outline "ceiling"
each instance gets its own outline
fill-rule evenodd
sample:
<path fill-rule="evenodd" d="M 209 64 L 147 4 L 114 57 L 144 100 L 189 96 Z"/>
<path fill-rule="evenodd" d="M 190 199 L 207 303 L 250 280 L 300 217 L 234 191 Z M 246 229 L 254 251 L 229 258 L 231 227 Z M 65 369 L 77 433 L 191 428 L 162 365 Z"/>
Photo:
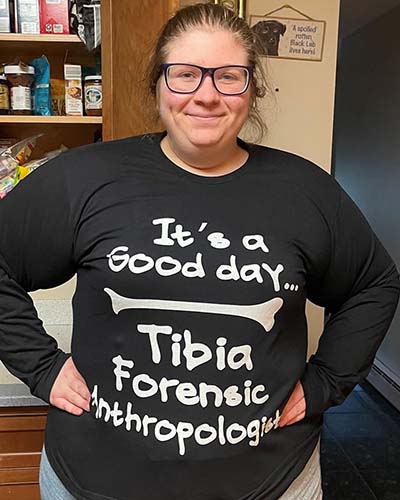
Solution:
<path fill-rule="evenodd" d="M 352 33 L 400 4 L 400 0 L 341 0 L 340 5 L 340 21 L 339 34 L 340 38 L 344 38 L 348 36 Z"/>

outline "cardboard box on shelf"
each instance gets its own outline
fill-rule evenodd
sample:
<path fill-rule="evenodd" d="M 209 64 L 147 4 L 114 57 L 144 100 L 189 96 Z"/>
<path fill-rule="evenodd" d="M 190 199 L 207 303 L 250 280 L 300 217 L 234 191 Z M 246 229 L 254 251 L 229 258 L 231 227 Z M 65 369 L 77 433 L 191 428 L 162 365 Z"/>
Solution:
<path fill-rule="evenodd" d="M 0 32 L 3 33 L 8 33 L 11 31 L 10 22 L 10 17 L 9 0 L 0 0 Z"/>
<path fill-rule="evenodd" d="M 15 0 L 15 26 L 16 32 L 20 33 L 31 34 L 39 34 L 40 32 L 39 0 Z"/>
<path fill-rule="evenodd" d="M 66 115 L 83 116 L 82 85 L 82 71 L 80 65 L 70 64 L 65 64 L 64 67 L 65 91 L 65 105 Z"/>
<path fill-rule="evenodd" d="M 69 4 L 68 0 L 40 0 L 40 33 L 45 34 L 69 34 Z"/>

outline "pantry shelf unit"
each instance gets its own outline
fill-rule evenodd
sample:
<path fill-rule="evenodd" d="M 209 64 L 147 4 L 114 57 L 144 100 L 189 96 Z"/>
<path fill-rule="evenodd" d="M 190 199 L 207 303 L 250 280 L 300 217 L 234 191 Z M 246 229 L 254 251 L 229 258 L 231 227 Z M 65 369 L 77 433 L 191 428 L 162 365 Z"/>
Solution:
<path fill-rule="evenodd" d="M 102 116 L 44 116 L 22 115 L 4 115 L 0 117 L 0 123 L 19 124 L 102 124 Z"/>
<path fill-rule="evenodd" d="M 101 130 L 103 123 L 103 116 L 57 116 L 11 115 L 0 115 L 0 137 L 7 138 L 20 139 L 42 133 L 42 137 L 35 147 L 34 154 L 38 159 L 49 151 L 60 148 L 61 143 L 68 148 L 77 147 L 86 144 L 92 143 L 96 138 L 101 137 Z M 75 35 L 29 34 L 12 33 L 8 34 L 1 33 L 0 38 L 0 63 L 8 63 L 18 58 L 27 63 L 43 54 L 48 58 L 50 65 L 51 78 L 64 79 L 64 61 L 90 67 L 95 67 L 95 54 L 87 50 L 83 42 Z"/>

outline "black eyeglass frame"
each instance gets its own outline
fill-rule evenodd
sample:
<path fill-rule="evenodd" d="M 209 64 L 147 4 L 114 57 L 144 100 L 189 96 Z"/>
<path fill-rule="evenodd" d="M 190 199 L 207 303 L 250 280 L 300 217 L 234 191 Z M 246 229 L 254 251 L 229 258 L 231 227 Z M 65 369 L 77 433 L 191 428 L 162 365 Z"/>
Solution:
<path fill-rule="evenodd" d="M 217 91 L 219 93 L 223 95 L 230 96 L 242 95 L 248 90 L 253 74 L 254 70 L 254 66 L 236 65 L 227 65 L 216 67 L 204 67 L 193 64 L 179 63 L 164 63 L 160 65 L 166 84 L 169 90 L 174 93 L 181 94 L 191 94 L 197 91 L 200 87 L 203 81 L 206 74 L 210 74 L 211 76 L 214 87 Z M 202 73 L 201 78 L 197 86 L 194 90 L 190 91 L 178 91 L 171 88 L 168 82 L 167 72 L 170 66 L 188 66 L 200 69 Z M 241 68 L 247 70 L 248 74 L 247 82 L 244 89 L 242 91 L 234 93 L 229 93 L 221 92 L 217 87 L 215 82 L 214 75 L 215 71 L 220 69 L 227 68 L 233 68 Z"/>

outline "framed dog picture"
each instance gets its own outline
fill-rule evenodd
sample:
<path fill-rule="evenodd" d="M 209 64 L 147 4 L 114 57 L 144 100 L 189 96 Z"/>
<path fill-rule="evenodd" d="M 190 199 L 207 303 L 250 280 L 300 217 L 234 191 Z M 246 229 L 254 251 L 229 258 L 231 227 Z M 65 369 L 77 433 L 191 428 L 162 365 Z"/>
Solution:
<path fill-rule="evenodd" d="M 299 18 L 272 16 L 272 13 L 262 16 L 250 15 L 249 23 L 253 31 L 257 34 L 261 41 L 265 56 L 282 58 L 287 59 L 294 59 L 312 61 L 322 61 L 325 36 L 326 21 L 315 20 L 291 7 L 288 7 L 307 18 Z"/>

